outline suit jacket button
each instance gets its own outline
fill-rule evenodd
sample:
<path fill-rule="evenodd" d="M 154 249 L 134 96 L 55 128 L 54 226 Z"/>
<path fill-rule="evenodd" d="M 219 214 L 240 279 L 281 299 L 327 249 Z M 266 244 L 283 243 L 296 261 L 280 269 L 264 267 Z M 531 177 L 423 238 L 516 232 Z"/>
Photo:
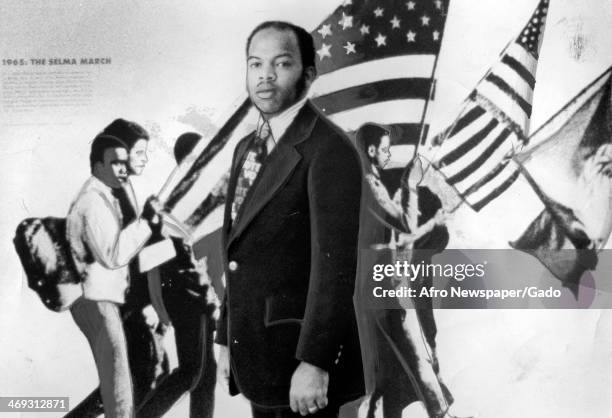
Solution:
<path fill-rule="evenodd" d="M 239 266 L 237 262 L 232 260 L 228 263 L 228 267 L 231 272 L 233 272 L 237 271 Z"/>

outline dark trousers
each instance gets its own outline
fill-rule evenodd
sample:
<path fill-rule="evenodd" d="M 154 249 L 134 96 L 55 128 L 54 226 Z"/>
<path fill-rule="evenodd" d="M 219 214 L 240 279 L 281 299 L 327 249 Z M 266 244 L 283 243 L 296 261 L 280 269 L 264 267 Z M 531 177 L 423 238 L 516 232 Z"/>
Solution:
<path fill-rule="evenodd" d="M 185 392 L 190 391 L 190 418 L 212 418 L 214 406 L 214 392 L 216 380 L 216 362 L 213 351 L 213 341 L 214 321 L 211 315 L 202 308 L 206 308 L 202 299 L 197 297 L 188 290 L 180 287 L 164 288 L 163 295 L 164 304 L 174 326 L 176 344 L 179 366 L 154 389 L 137 411 L 137 416 L 145 418 L 162 417 Z"/>
<path fill-rule="evenodd" d="M 431 418 L 443 417 L 453 401 L 452 395 L 440 377 L 435 341 L 437 332 L 431 298 L 418 298 L 411 309 L 392 309 L 382 310 L 377 313 L 376 341 L 380 363 L 375 390 L 370 399 L 368 418 L 374 418 L 376 410 L 376 401 L 382 397 L 383 413 L 384 418 L 401 418 L 403 409 L 411 403 L 417 401 L 422 401 Z M 432 286 L 432 278 L 425 278 L 415 282 L 418 289 Z"/>
<path fill-rule="evenodd" d="M 259 408 L 252 404 L 251 405 L 253 418 L 292 418 L 303 417 L 299 412 L 295 413 L 289 408 L 277 409 L 265 409 Z M 305 415 L 306 417 L 319 418 L 337 418 L 339 413 L 339 407 L 330 405 L 327 406 L 327 407 L 312 414 Z"/>

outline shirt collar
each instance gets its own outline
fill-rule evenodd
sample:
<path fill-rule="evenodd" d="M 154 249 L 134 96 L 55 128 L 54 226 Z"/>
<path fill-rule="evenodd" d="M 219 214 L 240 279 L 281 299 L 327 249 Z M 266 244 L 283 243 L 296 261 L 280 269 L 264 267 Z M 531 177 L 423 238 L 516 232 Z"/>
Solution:
<path fill-rule="evenodd" d="M 108 186 L 95 176 L 91 176 L 89 183 L 91 187 L 92 187 L 100 191 L 106 195 L 107 197 L 114 198 L 113 192 L 112 188 Z"/>
<path fill-rule="evenodd" d="M 276 143 L 284 134 L 289 126 L 293 121 L 302 107 L 304 106 L 308 98 L 305 96 L 281 113 L 269 119 L 268 121 L 274 142 Z M 263 124 L 265 123 L 265 119 L 260 115 L 258 120 L 257 129 L 258 133 Z"/>

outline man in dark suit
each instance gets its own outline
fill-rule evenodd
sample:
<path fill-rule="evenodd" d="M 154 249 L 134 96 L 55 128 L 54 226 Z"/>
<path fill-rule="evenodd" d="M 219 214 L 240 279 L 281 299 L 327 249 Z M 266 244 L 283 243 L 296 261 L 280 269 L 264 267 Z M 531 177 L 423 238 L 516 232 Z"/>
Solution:
<path fill-rule="evenodd" d="M 387 418 L 401 418 L 405 407 L 416 401 L 422 401 L 430 418 L 455 418 L 450 409 L 454 399 L 441 378 L 436 351 L 436 326 L 431 298 L 415 298 L 413 302 L 407 299 L 388 299 L 383 308 L 371 305 L 372 269 L 373 264 L 392 264 L 405 261 L 417 265 L 421 263 L 430 264 L 434 255 L 444 250 L 449 240 L 445 212 L 439 197 L 427 187 L 420 185 L 423 175 L 421 162 L 417 157 L 404 168 L 400 189 L 393 200 L 379 175 L 391 157 L 389 151 L 390 131 L 382 125 L 366 123 L 356 131 L 356 141 L 364 164 L 365 176 L 360 236 L 360 274 L 357 285 L 356 300 L 367 390 L 370 395 L 367 418 L 375 416 L 382 397 L 382 417 Z M 430 288 L 433 284 L 431 276 L 419 274 L 410 284 L 419 293 L 421 288 Z M 390 290 L 404 284 L 395 277 L 389 277 L 375 285 Z M 389 248 L 396 248 L 398 252 L 389 252 Z"/>
<path fill-rule="evenodd" d="M 306 98 L 306 92 L 316 76 L 313 39 L 304 29 L 285 22 L 264 22 L 252 32 L 247 41 L 247 89 L 252 102 L 260 112 L 258 129 L 239 143 L 233 157 L 224 222 L 224 255 L 226 259 L 226 289 L 217 339 L 221 346 L 219 362 L 220 382 L 228 382 L 232 394 L 241 392 L 251 401 L 254 417 L 288 417 L 311 414 L 317 417 L 337 417 L 340 405 L 363 395 L 363 374 L 352 297 L 355 279 L 361 186 L 361 173 L 358 156 L 343 132 L 320 114 Z"/>

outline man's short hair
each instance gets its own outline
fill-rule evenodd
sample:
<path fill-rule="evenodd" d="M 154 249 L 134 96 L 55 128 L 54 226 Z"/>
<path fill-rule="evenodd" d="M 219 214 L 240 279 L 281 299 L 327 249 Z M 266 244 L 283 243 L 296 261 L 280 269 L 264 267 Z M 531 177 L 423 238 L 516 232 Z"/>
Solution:
<path fill-rule="evenodd" d="M 128 152 L 139 139 L 149 140 L 149 133 L 141 126 L 134 122 L 119 118 L 117 118 L 106 127 L 100 134 L 113 136 L 122 140 L 127 146 Z"/>
<path fill-rule="evenodd" d="M 193 132 L 188 132 L 180 135 L 177 139 L 174 146 L 174 156 L 177 164 L 180 164 L 184 159 L 194 148 L 198 142 L 202 137 L 200 134 Z"/>
<path fill-rule="evenodd" d="M 364 124 L 357 130 L 356 135 L 356 141 L 358 148 L 367 153 L 369 147 L 373 145 L 377 148 L 379 147 L 382 137 L 386 135 L 390 135 L 390 131 L 379 125 L 375 124 Z"/>
<path fill-rule="evenodd" d="M 315 56 L 315 50 L 314 41 L 312 35 L 303 28 L 288 22 L 282 21 L 265 21 L 257 26 L 250 34 L 247 39 L 246 51 L 247 56 L 252 39 L 257 32 L 267 29 L 275 29 L 279 31 L 290 31 L 294 33 L 297 39 L 301 57 L 303 68 L 312 67 L 316 69 Z"/>
<path fill-rule="evenodd" d="M 90 167 L 92 174 L 94 167 L 95 163 L 99 162 L 103 162 L 104 154 L 107 149 L 124 148 L 127 152 L 128 148 L 127 145 L 120 139 L 116 137 L 111 135 L 99 134 L 94 139 L 91 145 L 90 158 Z"/>

